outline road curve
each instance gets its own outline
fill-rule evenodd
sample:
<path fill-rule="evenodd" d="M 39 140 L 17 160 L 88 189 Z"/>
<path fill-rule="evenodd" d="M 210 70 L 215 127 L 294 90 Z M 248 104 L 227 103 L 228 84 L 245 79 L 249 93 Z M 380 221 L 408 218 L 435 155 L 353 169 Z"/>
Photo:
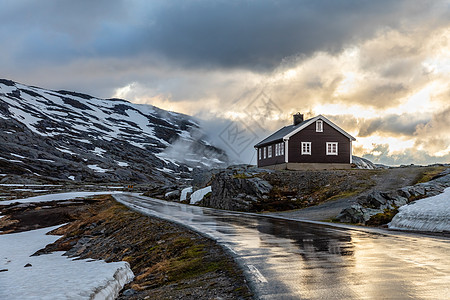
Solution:
<path fill-rule="evenodd" d="M 425 236 L 413 234 L 374 232 L 295 221 L 205 208 L 158 200 L 133 194 L 115 194 L 114 198 L 127 206 L 144 214 L 161 218 L 187 226 L 214 239 L 229 250 L 243 268 L 257 299 L 450 299 L 450 239 Z"/>

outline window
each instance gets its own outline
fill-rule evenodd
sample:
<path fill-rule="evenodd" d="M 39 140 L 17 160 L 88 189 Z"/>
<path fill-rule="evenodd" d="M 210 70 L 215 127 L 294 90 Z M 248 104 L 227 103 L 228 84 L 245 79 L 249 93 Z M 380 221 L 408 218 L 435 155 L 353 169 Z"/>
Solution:
<path fill-rule="evenodd" d="M 264 147 L 263 150 L 263 158 L 266 159 L 266 147 Z"/>
<path fill-rule="evenodd" d="M 268 158 L 271 158 L 272 156 L 272 146 L 268 146 Z"/>
<path fill-rule="evenodd" d="M 280 143 L 280 155 L 284 155 L 284 143 Z"/>
<path fill-rule="evenodd" d="M 259 154 L 258 152 L 259 156 L 259 160 L 263 159 L 262 158 L 262 151 L 260 147 L 258 150 Z"/>
<path fill-rule="evenodd" d="M 279 144 L 275 144 L 275 156 L 279 156 Z"/>
<path fill-rule="evenodd" d="M 311 155 L 311 142 L 301 142 L 301 154 L 304 155 Z"/>
<path fill-rule="evenodd" d="M 323 132 L 323 121 L 321 120 L 317 120 L 316 123 L 316 132 Z"/>
<path fill-rule="evenodd" d="M 338 155 L 338 142 L 327 142 L 326 145 L 326 155 Z"/>

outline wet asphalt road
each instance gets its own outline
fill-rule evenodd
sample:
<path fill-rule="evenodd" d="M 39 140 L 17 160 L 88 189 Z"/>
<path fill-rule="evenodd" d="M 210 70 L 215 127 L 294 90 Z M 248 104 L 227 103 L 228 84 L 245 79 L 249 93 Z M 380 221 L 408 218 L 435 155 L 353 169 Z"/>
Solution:
<path fill-rule="evenodd" d="M 118 194 L 113 196 L 120 202 L 145 214 L 162 218 L 182 224 L 207 235 L 230 250 L 244 270 L 258 299 L 450 299 L 450 239 L 411 234 L 370 230 L 366 231 L 353 228 L 338 227 L 237 213 L 198 207 L 163 201 L 136 195 Z"/>

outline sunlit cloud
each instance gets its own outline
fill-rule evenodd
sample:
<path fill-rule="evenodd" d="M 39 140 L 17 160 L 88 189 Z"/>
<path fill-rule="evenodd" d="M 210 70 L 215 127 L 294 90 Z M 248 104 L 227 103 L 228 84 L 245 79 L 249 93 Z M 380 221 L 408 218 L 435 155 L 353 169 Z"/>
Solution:
<path fill-rule="evenodd" d="M 122 98 L 137 103 L 154 105 L 160 108 L 192 115 L 202 120 L 205 131 L 213 137 L 232 121 L 257 129 L 256 133 L 261 139 L 280 127 L 290 124 L 293 113 L 300 112 L 307 118 L 322 114 L 356 137 L 355 154 L 389 164 L 449 162 L 450 156 L 450 9 L 449 1 L 296 1 L 252 1 L 240 6 L 233 2 L 183 1 L 137 1 L 97 1 L 86 9 L 84 2 L 53 4 L 47 0 L 36 4 L 31 1 L 12 1 L 2 6 L 1 49 L 0 66 L 6 78 L 52 89 L 69 89 L 105 98 Z M 241 159 L 248 162 L 254 153 L 251 146 Z"/>

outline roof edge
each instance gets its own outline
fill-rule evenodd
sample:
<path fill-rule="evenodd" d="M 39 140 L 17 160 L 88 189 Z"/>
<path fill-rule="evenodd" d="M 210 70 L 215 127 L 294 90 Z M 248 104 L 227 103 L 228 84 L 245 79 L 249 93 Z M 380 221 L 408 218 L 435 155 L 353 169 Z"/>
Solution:
<path fill-rule="evenodd" d="M 303 124 L 298 128 L 289 133 L 283 137 L 283 140 L 289 140 L 290 137 L 302 130 L 313 123 L 314 122 L 320 119 L 325 122 L 332 127 L 342 134 L 349 138 L 352 141 L 356 141 L 356 139 L 338 126 L 328 119 L 322 115 L 319 115 L 315 117 L 310 119 Z"/>
<path fill-rule="evenodd" d="M 284 137 L 280 137 L 279 139 L 276 139 L 269 142 L 255 144 L 254 147 L 255 149 L 261 147 L 275 143 L 280 141 L 282 142 L 284 141 Z"/>

